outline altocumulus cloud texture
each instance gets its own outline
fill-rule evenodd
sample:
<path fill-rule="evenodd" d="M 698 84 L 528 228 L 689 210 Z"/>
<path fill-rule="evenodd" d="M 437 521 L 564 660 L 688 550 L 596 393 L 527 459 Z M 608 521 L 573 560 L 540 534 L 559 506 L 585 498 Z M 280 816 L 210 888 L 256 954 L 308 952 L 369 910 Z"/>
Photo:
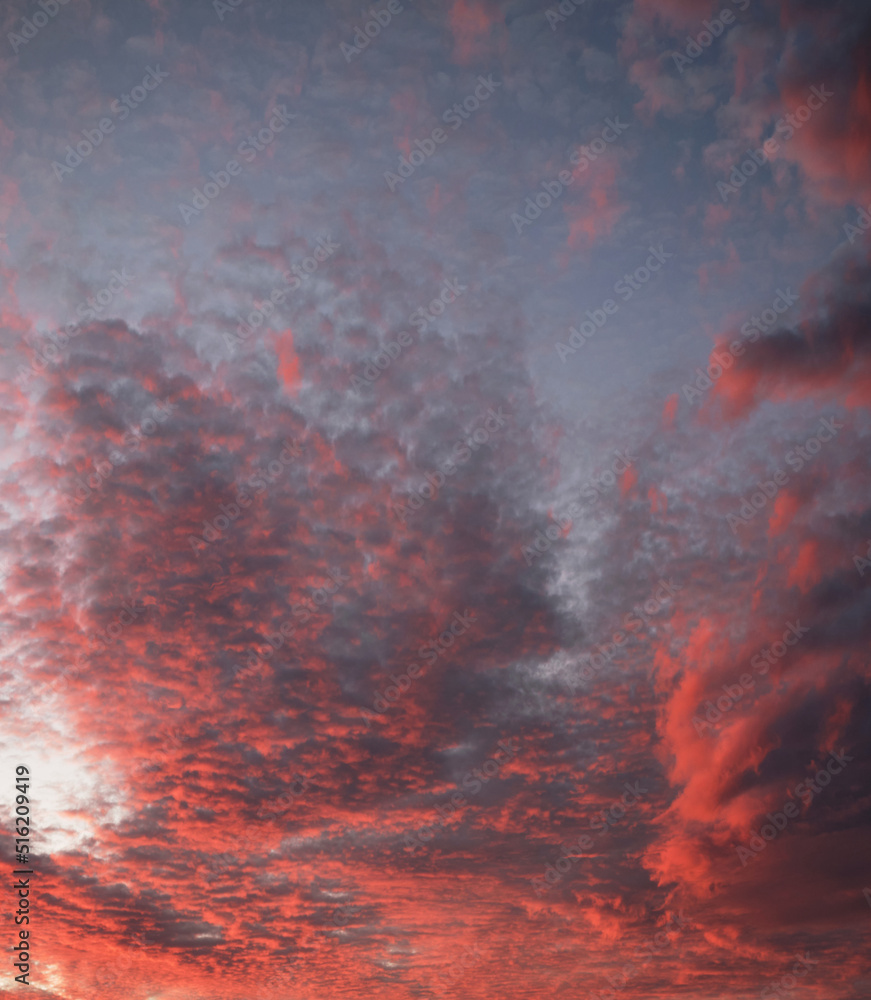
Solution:
<path fill-rule="evenodd" d="M 9 0 L 0 11 L 0 355 L 2 611 L 0 854 L 5 866 L 3 996 L 37 992 L 47 1000 L 224 1000 L 617 997 L 633 1000 L 722 1000 L 777 995 L 813 1000 L 858 1000 L 871 994 L 869 815 L 871 432 L 871 18 L 867 4 L 794 0 L 537 3 L 527 0 L 379 0 L 373 5 L 293 0 Z M 16 851 L 15 768 L 28 766 L 31 853 Z M 28 907 L 13 886 L 23 855 L 33 863 Z M 788 622 L 803 630 L 795 644 L 780 641 Z"/>

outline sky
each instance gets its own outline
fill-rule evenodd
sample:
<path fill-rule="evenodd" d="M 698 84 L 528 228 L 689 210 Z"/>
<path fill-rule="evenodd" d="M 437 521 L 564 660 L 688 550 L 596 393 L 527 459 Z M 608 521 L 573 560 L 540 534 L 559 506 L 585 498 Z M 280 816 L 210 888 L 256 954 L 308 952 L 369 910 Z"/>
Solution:
<path fill-rule="evenodd" d="M 414 1000 L 571 997 L 580 1000 L 858 1000 L 869 996 L 871 769 L 871 11 L 866 4 L 791 0 L 377 0 L 368 8 L 345 0 L 8 0 L 0 13 L 0 767 L 0 857 L 6 869 L 2 995 L 56 1000 Z"/>

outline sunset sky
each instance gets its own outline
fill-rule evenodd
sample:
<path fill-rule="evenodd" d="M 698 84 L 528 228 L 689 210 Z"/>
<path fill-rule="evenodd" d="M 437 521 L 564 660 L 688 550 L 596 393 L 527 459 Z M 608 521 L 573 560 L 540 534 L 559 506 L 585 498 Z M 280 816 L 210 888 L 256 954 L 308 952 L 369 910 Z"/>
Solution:
<path fill-rule="evenodd" d="M 87 1000 L 863 1000 L 871 995 L 871 74 L 869 4 L 757 0 L 376 0 L 372 8 L 341 0 L 10 0 L 0 10 L 0 698 L 0 857 L 5 865 L 3 997 Z M 26 766 L 31 829 L 29 920 L 18 923 L 15 772 Z M 14 964 L 20 929 L 30 931 L 26 984 Z"/>

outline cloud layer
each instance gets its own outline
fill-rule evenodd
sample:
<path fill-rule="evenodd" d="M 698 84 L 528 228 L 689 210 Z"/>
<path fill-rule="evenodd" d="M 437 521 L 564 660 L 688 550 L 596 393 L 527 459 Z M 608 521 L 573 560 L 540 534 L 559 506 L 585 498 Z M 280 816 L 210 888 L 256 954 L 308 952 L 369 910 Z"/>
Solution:
<path fill-rule="evenodd" d="M 799 994 L 808 1000 L 859 1000 L 871 983 L 862 935 L 871 914 L 868 839 L 871 598 L 862 559 L 871 543 L 869 308 L 869 17 L 859 6 L 737 0 L 717 8 L 691 0 L 621 4 L 403 0 L 361 11 L 349 3 L 50 3 L 35 9 L 16 1 L 4 8 L 0 195 L 3 644 L 4 762 L 29 766 L 34 833 L 31 983 L 53 998 L 441 997 L 716 998 Z M 16 868 L 12 783 L 0 807 L 4 861 Z"/>

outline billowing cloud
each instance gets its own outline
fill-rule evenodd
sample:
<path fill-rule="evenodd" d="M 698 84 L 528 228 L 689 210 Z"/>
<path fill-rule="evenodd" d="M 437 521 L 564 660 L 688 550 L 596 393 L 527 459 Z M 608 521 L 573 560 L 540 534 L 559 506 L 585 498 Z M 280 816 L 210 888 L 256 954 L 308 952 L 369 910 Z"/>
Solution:
<path fill-rule="evenodd" d="M 554 3 L 394 0 L 367 9 L 231 0 L 193 7 L 153 0 L 138 9 L 48 2 L 5 8 L 0 141 L 0 356 L 3 758 L 10 778 L 0 815 L 7 868 L 33 867 L 33 893 L 11 910 L 32 933 L 24 977 L 48 998 L 368 996 L 548 996 L 573 990 L 595 999 L 802 995 L 815 1000 L 857 1000 L 870 985 L 860 934 L 871 896 L 867 842 L 869 659 L 869 238 L 867 18 L 859 9 L 790 3 Z M 25 795 L 33 832 L 16 838 L 16 796 Z"/>

